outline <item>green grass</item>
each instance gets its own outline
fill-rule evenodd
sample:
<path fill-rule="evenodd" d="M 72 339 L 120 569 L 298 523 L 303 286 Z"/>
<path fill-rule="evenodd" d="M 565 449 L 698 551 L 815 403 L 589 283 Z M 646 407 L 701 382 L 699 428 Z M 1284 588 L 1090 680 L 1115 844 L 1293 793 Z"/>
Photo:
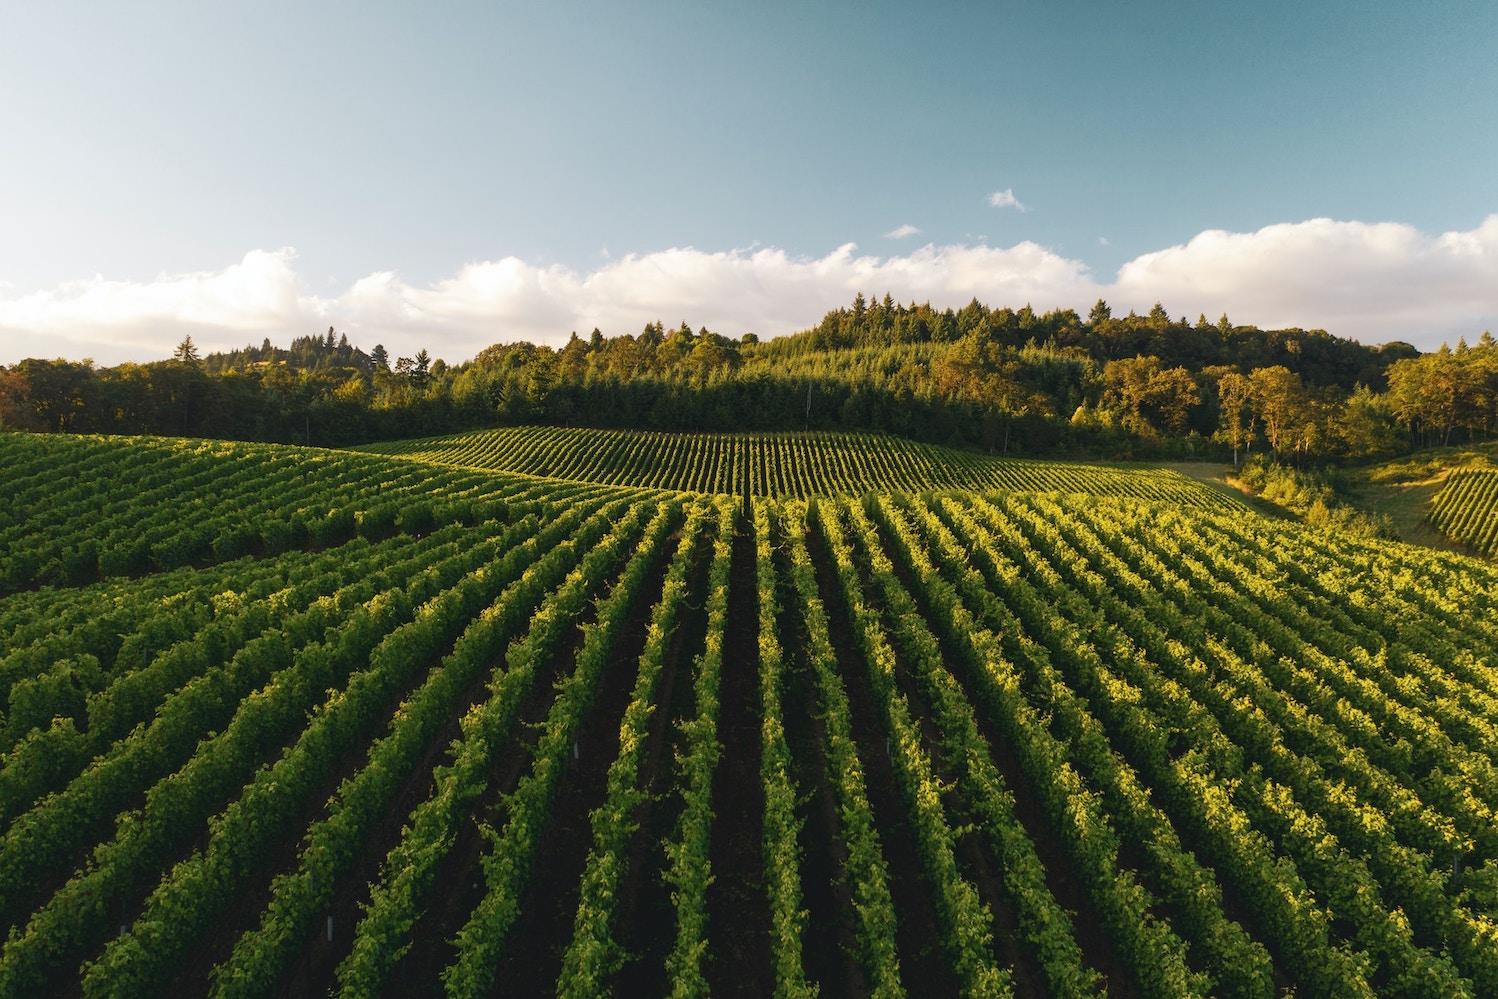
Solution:
<path fill-rule="evenodd" d="M 1348 497 L 1363 510 L 1387 516 L 1402 539 L 1412 543 L 1443 550 L 1462 551 L 1471 550 L 1460 540 L 1449 537 L 1431 522 L 1432 506 L 1453 471 L 1468 466 L 1489 464 L 1498 459 L 1498 443 L 1481 444 L 1424 450 L 1364 468 L 1348 470 L 1346 476 Z"/>

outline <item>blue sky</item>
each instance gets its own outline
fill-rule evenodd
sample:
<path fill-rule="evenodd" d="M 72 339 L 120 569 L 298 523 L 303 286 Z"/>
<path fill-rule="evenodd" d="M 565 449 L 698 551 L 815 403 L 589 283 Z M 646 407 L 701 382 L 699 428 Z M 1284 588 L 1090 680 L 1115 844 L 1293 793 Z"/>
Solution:
<path fill-rule="evenodd" d="M 15 4 L 5 12 L 0 58 L 0 363 L 47 345 L 108 360 L 152 356 L 184 330 L 211 344 L 290 335 L 332 321 L 363 339 L 429 343 L 455 358 L 512 335 L 549 339 L 595 321 L 618 333 L 651 316 L 775 334 L 810 323 L 862 281 L 882 281 L 903 298 L 1086 307 L 1086 295 L 1111 292 L 1126 307 L 1160 298 L 1173 313 L 1230 310 L 1238 321 L 1325 327 L 1342 335 L 1429 343 L 1498 322 L 1498 186 L 1498 7 L 1490 4 L 535 4 Z M 1392 292 L 1448 300 L 1425 308 L 1394 309 Z M 994 207 L 988 196 L 1005 190 L 1017 204 Z"/>

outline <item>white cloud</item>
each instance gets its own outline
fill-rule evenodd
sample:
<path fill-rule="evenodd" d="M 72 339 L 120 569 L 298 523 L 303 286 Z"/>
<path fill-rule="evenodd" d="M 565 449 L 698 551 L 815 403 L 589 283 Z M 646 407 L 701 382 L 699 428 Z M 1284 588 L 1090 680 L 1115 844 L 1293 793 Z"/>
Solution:
<path fill-rule="evenodd" d="M 1461 334 L 1471 335 L 1498 322 L 1498 213 L 1471 230 L 1428 235 L 1406 224 L 1341 221 L 1322 218 L 1268 226 L 1251 233 L 1205 230 L 1186 243 L 1136 257 L 1120 268 L 1111 293 L 1129 303 L 1160 300 L 1175 314 L 1228 311 L 1235 319 L 1264 327 L 1293 326 L 1317 328 L 1371 342 L 1399 338 L 1427 347 Z"/>
<path fill-rule="evenodd" d="M 0 360 L 34 355 L 95 356 L 100 362 L 130 357 L 161 357 L 163 344 L 174 343 L 189 332 L 209 348 L 242 345 L 248 338 L 314 329 L 320 318 L 316 301 L 303 297 L 294 267 L 295 251 L 285 248 L 275 251 L 251 250 L 240 262 L 217 271 L 158 276 L 147 282 L 117 281 L 97 276 L 18 296 L 0 298 Z"/>
<path fill-rule="evenodd" d="M 408 354 L 423 346 L 450 360 L 464 359 L 490 343 L 513 338 L 560 344 L 570 331 L 635 332 L 648 321 L 691 322 L 734 335 L 751 330 L 767 337 L 804 328 L 858 292 L 958 307 L 974 296 L 993 305 L 1085 308 L 1102 295 L 1120 312 L 1163 302 L 1173 315 L 1228 312 L 1234 319 L 1264 326 L 1317 327 L 1370 342 L 1404 338 L 1425 347 L 1498 325 L 1498 218 L 1496 213 L 1471 230 L 1428 235 L 1405 224 L 1313 220 L 1240 233 L 1209 230 L 1182 244 L 1142 255 L 1123 265 L 1112 282 L 1099 281 L 1084 262 L 1027 241 L 1005 248 L 983 245 L 926 245 L 901 255 L 876 256 L 847 243 L 820 257 L 801 257 L 771 246 L 712 252 L 688 247 L 612 257 L 590 271 L 532 264 L 515 257 L 469 263 L 436 283 L 415 283 L 392 271 L 374 273 L 329 294 L 312 293 L 298 276 L 294 250 L 254 251 L 223 270 L 161 276 L 141 283 L 93 277 L 38 291 L 0 293 L 0 364 L 28 356 L 91 356 L 103 363 L 164 357 L 185 333 L 209 351 L 337 327 L 365 347 L 381 341 L 395 354 Z"/>
<path fill-rule="evenodd" d="M 987 202 L 991 207 L 1002 208 L 1013 208 L 1023 213 L 1029 210 L 1024 204 L 1019 201 L 1010 187 L 1000 191 L 994 191 L 987 196 Z"/>
<path fill-rule="evenodd" d="M 974 295 L 990 301 L 1069 301 L 1090 285 L 1085 266 L 1028 242 L 1004 249 L 981 246 L 926 246 L 903 256 L 865 256 L 850 242 L 819 258 L 799 257 L 777 247 L 709 252 L 689 247 L 619 256 L 586 273 L 557 265 L 535 266 L 514 257 L 467 264 L 451 277 L 429 284 L 412 283 L 391 270 L 367 275 L 334 297 L 315 295 L 302 288 L 293 269 L 294 251 L 252 252 L 241 263 L 208 274 L 164 275 L 151 282 L 130 283 L 96 278 L 13 299 L 0 298 L 0 364 L 26 356 L 92 356 L 101 363 L 166 356 L 183 334 L 191 333 L 204 351 L 320 331 L 333 324 L 363 346 L 382 341 L 394 355 L 426 346 L 437 356 L 460 360 L 495 341 L 519 339 L 560 344 L 571 331 L 635 332 L 657 318 L 671 324 L 684 320 L 735 335 L 749 330 L 771 336 L 804 328 L 860 291 L 911 300 L 965 302 Z"/>
<path fill-rule="evenodd" d="M 1104 236 L 1097 236 L 1097 245 L 1101 247 L 1106 247 L 1110 245 L 1110 242 L 1108 238 Z"/>
<path fill-rule="evenodd" d="M 897 240 L 906 238 L 920 234 L 922 230 L 912 224 L 906 223 L 900 225 L 889 231 L 883 234 L 884 238 Z"/>

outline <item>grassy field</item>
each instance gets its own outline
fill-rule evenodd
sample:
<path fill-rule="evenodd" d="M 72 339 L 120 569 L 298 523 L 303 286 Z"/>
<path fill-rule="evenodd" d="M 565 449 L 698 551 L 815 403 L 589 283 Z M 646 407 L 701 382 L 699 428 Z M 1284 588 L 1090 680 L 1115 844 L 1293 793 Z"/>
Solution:
<path fill-rule="evenodd" d="M 572 430 L 550 457 L 511 458 L 495 437 L 381 447 L 404 455 L 166 439 L 0 435 L 11 503 L 0 515 L 5 588 L 0 593 L 0 995 L 539 995 L 1495 996 L 1498 977 L 1498 566 L 1466 555 L 1343 534 L 1257 513 L 1206 467 L 1143 469 L 988 460 L 882 438 L 587 438 Z"/>
<path fill-rule="evenodd" d="M 1381 521 L 1385 519 L 1394 536 L 1409 543 L 1438 550 L 1474 553 L 1489 556 L 1498 554 L 1498 487 L 1489 484 L 1489 477 L 1498 475 L 1498 444 L 1436 449 L 1368 466 L 1344 468 L 1335 473 L 1338 500 Z M 1294 519 L 1297 514 L 1260 497 L 1235 476 L 1232 465 L 1206 462 L 1173 462 L 1160 465 L 1247 504 L 1263 516 Z"/>
<path fill-rule="evenodd" d="M 1400 537 L 1413 543 L 1449 550 L 1472 550 L 1492 555 L 1491 547 L 1469 545 L 1470 541 L 1481 533 L 1480 525 L 1498 523 L 1498 503 L 1488 497 L 1474 497 L 1472 501 L 1480 507 L 1471 513 L 1470 524 L 1478 529 L 1471 534 L 1442 519 L 1437 510 L 1440 496 L 1453 473 L 1459 469 L 1491 467 L 1498 458 L 1498 443 L 1473 446 L 1434 449 L 1351 472 L 1350 496 L 1361 508 L 1390 517 Z"/>

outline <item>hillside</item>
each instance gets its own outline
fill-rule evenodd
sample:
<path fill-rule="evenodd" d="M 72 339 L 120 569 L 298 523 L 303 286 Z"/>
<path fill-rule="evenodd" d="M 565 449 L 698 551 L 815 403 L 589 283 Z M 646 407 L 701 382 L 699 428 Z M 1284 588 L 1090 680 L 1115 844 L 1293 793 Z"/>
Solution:
<path fill-rule="evenodd" d="M 0 369 L 0 428 L 48 432 L 182 435 L 338 446 L 519 425 L 607 427 L 674 432 L 780 433 L 813 430 L 887 434 L 933 443 L 1045 458 L 1225 459 L 1260 442 L 1303 459 L 1365 459 L 1394 449 L 1486 433 L 1495 423 L 1498 345 L 1488 336 L 1471 346 L 1425 354 L 1399 341 L 1376 347 L 1314 329 L 1265 329 L 1229 322 L 1173 320 L 1159 303 L 1146 315 L 1116 316 L 1100 299 L 1084 319 L 1073 311 L 990 308 L 975 300 L 959 310 L 859 297 L 806 330 L 761 342 L 752 332 L 735 338 L 703 328 L 648 323 L 637 333 L 572 335 L 562 347 L 522 340 L 494 343 L 467 360 L 433 358 L 425 349 L 394 359 L 377 343 L 366 352 L 335 333 L 202 356 L 188 336 L 168 360 L 100 369 L 87 361 L 27 358 Z"/>
<path fill-rule="evenodd" d="M 1498 468 L 1487 464 L 1471 464 L 1453 470 L 1439 492 L 1432 498 L 1430 519 L 1433 525 L 1449 538 L 1467 545 L 1473 550 L 1488 556 L 1498 555 Z"/>
<path fill-rule="evenodd" d="M 645 431 L 518 427 L 436 438 L 369 445 L 354 450 L 466 468 L 484 468 L 578 481 L 713 493 L 804 498 L 815 495 L 858 494 L 875 488 L 911 491 L 951 488 L 1068 492 L 1153 499 L 1189 506 L 1222 506 L 1225 498 L 1176 472 L 1153 466 L 1098 465 L 999 458 L 881 435 L 833 433 L 738 434 L 679 434 Z"/>
<path fill-rule="evenodd" d="M 993 460 L 875 437 L 739 438 L 756 472 L 746 513 L 729 436 L 520 431 L 383 446 L 404 456 L 173 439 L 0 435 L 12 503 L 0 515 L 8 590 L 0 594 L 0 995 L 607 994 L 1278 996 L 1486 996 L 1498 994 L 1498 566 L 1469 557 L 1270 520 L 1172 472 Z"/>
<path fill-rule="evenodd" d="M 280 445 L 160 438 L 0 434 L 0 464 L 6 468 L 10 504 L 0 512 L 0 592 L 42 584 L 81 584 L 104 578 L 225 561 L 248 555 L 273 555 L 289 549 L 338 545 L 356 536 L 377 539 L 398 531 L 425 531 L 448 524 L 474 525 L 537 501 L 620 497 L 632 490 L 535 481 L 531 478 L 444 468 L 421 468 L 364 455 Z"/>
<path fill-rule="evenodd" d="M 1498 492 L 1490 486 L 1493 467 L 1498 463 L 1498 445 L 1488 444 L 1429 449 L 1346 473 L 1348 495 L 1360 508 L 1389 517 L 1400 537 L 1415 543 L 1488 555 L 1498 554 Z"/>

